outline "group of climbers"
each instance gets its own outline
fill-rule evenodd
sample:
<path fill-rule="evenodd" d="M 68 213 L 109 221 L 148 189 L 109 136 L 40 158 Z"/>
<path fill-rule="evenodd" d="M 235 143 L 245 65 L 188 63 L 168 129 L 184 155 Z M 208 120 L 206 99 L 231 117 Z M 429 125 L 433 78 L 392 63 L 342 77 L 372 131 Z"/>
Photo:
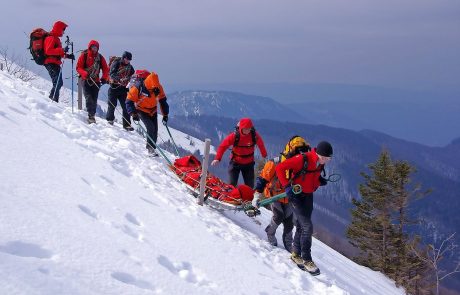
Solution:
<path fill-rule="evenodd" d="M 263 158 L 267 158 L 267 152 L 262 138 L 249 118 L 243 118 L 239 122 L 234 131 L 227 136 L 218 147 L 216 155 L 211 165 L 216 165 L 221 161 L 226 149 L 231 148 L 230 162 L 228 167 L 229 183 L 236 187 L 240 172 L 246 185 L 255 189 L 252 205 L 258 208 L 260 200 L 278 195 L 284 192 L 286 196 L 269 205 L 273 215 L 269 225 L 265 229 L 269 243 L 277 247 L 276 230 L 281 223 L 284 227 L 282 238 L 285 249 L 291 253 L 291 258 L 298 266 L 314 275 L 319 274 L 319 269 L 313 261 L 311 254 L 313 227 L 311 219 L 313 208 L 313 193 L 321 186 L 327 184 L 327 180 L 323 177 L 325 164 L 330 161 L 333 151 L 331 144 L 325 141 L 320 142 L 313 150 L 305 139 L 296 135 L 290 139 L 280 157 L 267 161 L 255 183 L 255 163 L 254 152 L 257 145 Z M 105 58 L 99 53 L 99 43 L 91 39 L 87 49 L 82 52 L 77 63 L 77 71 L 84 83 L 83 87 L 88 115 L 88 123 L 96 123 L 95 118 L 98 95 L 101 85 L 109 83 L 108 97 L 109 103 L 106 119 L 112 126 L 114 122 L 114 112 L 118 100 L 123 110 L 123 128 L 132 132 L 131 118 L 135 121 L 142 120 L 147 130 L 147 149 L 150 154 L 157 155 L 155 151 L 158 131 L 157 112 L 158 102 L 163 116 L 162 120 L 165 125 L 168 121 L 169 107 L 165 93 L 156 73 L 143 70 L 135 70 L 131 64 L 132 54 L 126 51 L 118 58 L 108 65 Z M 62 74 L 60 66 L 62 58 L 75 59 L 74 54 L 67 54 L 67 48 L 63 48 L 60 40 L 67 26 L 64 22 L 58 20 L 44 42 L 44 52 L 46 56 L 44 64 L 50 75 L 53 85 L 49 98 L 58 103 L 59 91 L 62 86 Z M 295 224 L 296 230 L 293 238 L 292 232 Z"/>
<path fill-rule="evenodd" d="M 280 156 L 266 162 L 257 179 L 252 203 L 254 207 L 259 207 L 260 200 L 284 193 L 287 196 L 269 204 L 273 215 L 269 225 L 265 229 L 270 244 L 277 247 L 277 241 L 275 236 L 276 230 L 281 223 L 284 227 L 282 236 L 283 244 L 286 250 L 291 253 L 291 259 L 302 269 L 307 271 L 313 275 L 317 275 L 321 272 L 313 261 L 311 254 L 313 227 L 311 218 L 313 209 L 313 194 L 319 186 L 326 185 L 327 181 L 323 176 L 325 164 L 330 160 L 333 153 L 331 143 L 324 141 L 320 142 L 316 148 L 311 149 L 307 141 L 296 134 L 289 140 Z M 221 143 L 217 150 L 215 158 L 211 164 L 216 165 L 220 162 L 226 150 L 232 146 L 228 171 L 230 184 L 237 186 L 240 170 L 243 176 L 244 183 L 250 187 L 254 187 L 255 146 L 257 145 L 263 158 L 267 158 L 267 154 L 262 137 L 256 132 L 252 121 L 248 118 L 244 118 L 239 121 L 235 131 L 229 134 Z M 294 239 L 291 235 L 295 224 L 296 229 Z"/>
<path fill-rule="evenodd" d="M 85 98 L 89 124 L 96 123 L 95 117 L 99 92 L 102 85 L 109 84 L 108 97 L 108 107 L 106 121 L 113 126 L 115 118 L 114 111 L 119 101 L 123 112 L 122 119 L 123 128 L 128 131 L 135 130 L 131 125 L 131 118 L 135 121 L 142 120 L 147 130 L 147 149 L 150 155 L 157 156 L 156 145 L 158 131 L 157 112 L 157 101 L 159 101 L 164 125 L 168 122 L 169 107 L 165 93 L 156 73 L 145 70 L 135 71 L 131 64 L 132 54 L 127 51 L 123 52 L 122 57 L 109 60 L 109 66 L 103 55 L 99 53 L 100 46 L 97 40 L 91 40 L 85 50 L 83 50 L 77 61 L 76 70 L 83 83 L 83 93 Z M 73 53 L 68 54 L 68 47 L 63 48 L 60 39 L 68 25 L 61 21 L 54 22 L 53 28 L 44 39 L 43 52 L 45 57 L 44 64 L 49 74 L 53 84 L 49 97 L 53 101 L 58 102 L 60 89 L 63 84 L 61 67 L 63 58 L 75 60 Z M 128 85 L 133 76 L 137 76 L 133 84 Z"/>

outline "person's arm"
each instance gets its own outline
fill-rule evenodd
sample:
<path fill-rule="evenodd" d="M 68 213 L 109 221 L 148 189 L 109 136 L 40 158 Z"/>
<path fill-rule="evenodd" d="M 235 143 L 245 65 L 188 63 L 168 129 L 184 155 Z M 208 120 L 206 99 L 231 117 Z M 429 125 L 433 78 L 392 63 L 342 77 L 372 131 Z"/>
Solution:
<path fill-rule="evenodd" d="M 220 161 L 222 160 L 223 155 L 228 148 L 233 145 L 235 140 L 235 135 L 233 131 L 232 133 L 227 136 L 220 144 L 216 153 L 215 160 Z"/>
<path fill-rule="evenodd" d="M 106 61 L 104 57 L 101 54 L 101 59 L 102 75 L 102 80 L 105 80 L 105 82 L 108 82 L 109 74 L 109 69 Z"/>
<path fill-rule="evenodd" d="M 266 158 L 267 156 L 267 152 L 262 138 L 258 132 L 256 132 L 256 143 L 260 151 L 263 158 Z"/>
<path fill-rule="evenodd" d="M 262 193 L 266 186 L 273 178 L 275 174 L 275 163 L 272 161 L 268 161 L 264 166 L 259 176 L 257 177 L 256 182 L 255 189 L 257 192 Z"/>
<path fill-rule="evenodd" d="M 119 59 L 117 59 L 111 64 L 109 73 L 110 79 L 114 82 L 119 82 L 118 70 L 121 62 Z"/>
<path fill-rule="evenodd" d="M 139 99 L 139 91 L 137 87 L 136 86 L 132 86 L 129 90 L 128 95 L 127 93 L 126 105 L 128 114 L 136 113 L 135 102 L 137 102 Z"/>
<path fill-rule="evenodd" d="M 78 59 L 76 67 L 76 70 L 83 80 L 86 80 L 88 75 L 87 71 L 84 69 L 85 63 L 85 53 L 82 53 Z"/>
<path fill-rule="evenodd" d="M 294 173 L 301 170 L 303 165 L 303 160 L 302 155 L 297 155 L 278 164 L 275 169 L 276 173 L 277 176 L 282 186 L 284 187 L 288 186 L 288 185 L 290 181 L 291 180 L 286 177 L 288 171 L 290 170 Z"/>
<path fill-rule="evenodd" d="M 63 50 L 62 46 L 58 47 L 55 48 L 56 43 L 53 36 L 49 36 L 45 38 L 44 45 L 44 52 L 46 56 L 55 56 L 64 57 L 65 55 L 64 48 Z"/>

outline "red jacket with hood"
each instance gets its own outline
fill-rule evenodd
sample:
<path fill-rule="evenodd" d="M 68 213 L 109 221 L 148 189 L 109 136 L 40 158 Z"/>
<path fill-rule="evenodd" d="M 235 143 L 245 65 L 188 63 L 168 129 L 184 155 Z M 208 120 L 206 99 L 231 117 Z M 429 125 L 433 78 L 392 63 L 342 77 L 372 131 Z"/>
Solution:
<path fill-rule="evenodd" d="M 108 81 L 109 75 L 109 69 L 107 63 L 105 59 L 99 52 L 99 43 L 95 40 L 91 40 L 88 45 L 88 49 L 82 52 L 77 62 L 77 71 L 80 75 L 83 80 L 87 80 L 90 76 L 94 81 L 94 82 L 99 83 L 100 70 L 102 69 L 102 79 Z M 94 54 L 90 47 L 94 45 L 98 48 L 98 51 Z M 97 62 L 95 61 L 100 60 Z"/>
<path fill-rule="evenodd" d="M 237 146 L 233 146 L 230 158 L 234 163 L 240 164 L 249 164 L 254 162 L 254 155 L 255 147 L 252 136 L 251 132 L 246 135 L 242 133 L 242 129 L 247 128 L 252 128 L 254 123 L 248 118 L 242 118 L 238 124 L 239 127 L 238 130 L 240 138 Z M 229 147 L 234 145 L 236 136 L 234 131 L 223 140 L 218 148 L 215 159 L 221 161 L 222 157 L 225 152 Z M 256 143 L 261 153 L 262 157 L 266 158 L 267 154 L 266 149 L 263 140 L 256 130 Z"/>
<path fill-rule="evenodd" d="M 307 161 L 308 164 L 307 169 L 309 172 L 303 175 L 300 175 L 292 181 L 292 185 L 297 184 L 301 184 L 303 193 L 312 193 L 316 191 L 320 185 L 319 179 L 324 165 L 320 165 L 318 162 L 318 156 L 315 148 L 311 151 L 306 153 Z M 290 183 L 290 179 L 286 179 L 287 171 L 293 171 L 290 175 L 294 175 L 298 172 L 303 169 L 304 161 L 302 154 L 299 154 L 280 163 L 275 168 L 277 176 L 283 187 L 285 187 Z"/>
<path fill-rule="evenodd" d="M 61 38 L 67 26 L 68 25 L 61 21 L 58 21 L 54 23 L 53 27 L 48 36 L 44 39 L 44 53 L 46 57 L 44 64 L 54 64 L 61 65 L 61 60 L 65 55 L 65 53 L 60 40 L 60 36 Z"/>

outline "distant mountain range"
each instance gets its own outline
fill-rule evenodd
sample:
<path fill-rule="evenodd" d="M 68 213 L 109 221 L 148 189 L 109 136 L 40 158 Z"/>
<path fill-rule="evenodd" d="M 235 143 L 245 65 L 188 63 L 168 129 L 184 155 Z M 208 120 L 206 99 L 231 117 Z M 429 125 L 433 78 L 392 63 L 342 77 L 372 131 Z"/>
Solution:
<path fill-rule="evenodd" d="M 291 108 L 281 104 L 270 98 L 225 91 L 181 91 L 168 94 L 168 103 L 170 104 L 171 116 L 207 116 L 212 115 L 233 118 L 249 117 L 253 119 L 271 119 L 283 121 L 306 122 L 312 122 Z"/>
<path fill-rule="evenodd" d="M 445 146 L 454 138 L 460 136 L 458 128 L 460 124 L 460 111 L 459 94 L 454 91 L 447 91 L 440 93 L 413 91 L 354 85 L 317 84 L 309 85 L 285 85 L 281 84 L 248 86 L 242 85 L 234 85 L 233 89 L 245 89 L 250 93 L 260 93 L 264 96 L 249 95 L 226 91 L 185 91 L 168 94 L 170 104 L 174 105 L 173 112 L 179 115 L 216 115 L 237 118 L 245 116 L 250 116 L 256 119 L 264 118 L 277 120 L 319 124 L 355 130 L 372 129 L 400 138 L 432 146 Z M 229 85 L 223 84 L 222 89 L 232 89 Z M 214 89 L 218 86 L 210 85 L 208 89 Z"/>

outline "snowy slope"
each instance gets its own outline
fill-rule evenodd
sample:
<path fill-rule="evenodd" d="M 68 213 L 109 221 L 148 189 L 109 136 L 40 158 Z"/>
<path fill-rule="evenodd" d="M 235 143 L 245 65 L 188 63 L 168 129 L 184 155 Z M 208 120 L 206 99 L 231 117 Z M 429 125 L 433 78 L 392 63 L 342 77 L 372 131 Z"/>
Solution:
<path fill-rule="evenodd" d="M 125 132 L 120 126 L 110 126 L 103 119 L 92 125 L 85 124 L 86 112 L 72 113 L 66 103 L 57 104 L 50 102 L 40 83 L 22 83 L 0 72 L 0 261 L 0 294 L 404 294 L 381 274 L 355 264 L 317 240 L 313 241 L 313 256 L 324 274 L 314 278 L 289 263 L 289 255 L 284 249 L 271 247 L 264 239 L 264 228 L 271 216 L 265 211 L 258 219 L 261 225 L 240 213 L 218 211 L 196 205 L 194 200 L 161 159 L 146 158 L 145 141 L 138 134 Z"/>

